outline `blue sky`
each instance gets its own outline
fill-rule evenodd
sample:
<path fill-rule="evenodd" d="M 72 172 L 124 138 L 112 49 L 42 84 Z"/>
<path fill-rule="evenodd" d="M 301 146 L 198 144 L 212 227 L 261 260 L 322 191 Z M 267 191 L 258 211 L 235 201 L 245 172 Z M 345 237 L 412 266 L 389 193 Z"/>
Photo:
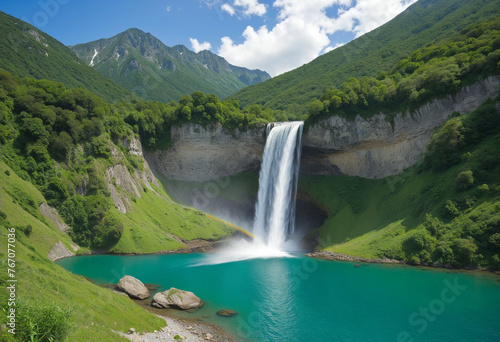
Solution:
<path fill-rule="evenodd" d="M 417 0 L 141 0 L 84 0 L 1 0 L 0 10 L 32 24 L 68 46 L 113 36 L 129 28 L 135 27 L 152 34 L 169 46 L 181 44 L 195 51 L 207 49 L 224 57 L 232 64 L 266 71 L 274 76 L 295 68 L 385 23 Z"/>

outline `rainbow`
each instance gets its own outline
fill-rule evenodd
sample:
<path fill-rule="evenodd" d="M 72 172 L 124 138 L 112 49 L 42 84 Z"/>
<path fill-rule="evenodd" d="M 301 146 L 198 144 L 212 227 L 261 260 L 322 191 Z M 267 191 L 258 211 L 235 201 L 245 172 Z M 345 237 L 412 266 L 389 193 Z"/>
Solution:
<path fill-rule="evenodd" d="M 255 236 L 251 233 L 246 230 L 231 223 L 214 216 L 207 214 L 206 215 L 206 216 L 212 219 L 216 220 L 241 232 L 254 239 L 255 239 Z"/>

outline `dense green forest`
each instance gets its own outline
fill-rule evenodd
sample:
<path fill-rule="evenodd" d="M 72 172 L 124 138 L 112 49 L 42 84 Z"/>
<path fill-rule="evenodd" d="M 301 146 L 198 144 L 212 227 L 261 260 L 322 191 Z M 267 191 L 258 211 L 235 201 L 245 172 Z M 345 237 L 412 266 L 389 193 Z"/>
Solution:
<path fill-rule="evenodd" d="M 156 102 L 122 102 L 114 104 L 107 103 L 92 93 L 82 88 L 67 89 L 63 84 L 51 81 L 28 78 L 21 80 L 0 69 L 0 142 L 2 146 L 2 158 L 21 178 L 34 184 L 41 192 L 50 205 L 57 209 L 68 225 L 72 227 L 71 233 L 73 240 L 82 246 L 92 248 L 110 248 L 118 242 L 124 230 L 123 220 L 114 207 L 104 176 L 106 168 L 118 162 L 125 165 L 131 174 L 143 168 L 143 158 L 131 155 L 122 143 L 139 132 L 152 149 L 157 145 L 154 137 L 164 134 L 168 145 L 168 127 L 179 118 L 189 120 L 188 105 L 195 103 L 191 96 L 182 99 L 180 104 L 164 104 Z M 13 194 L 26 211 L 35 215 L 38 210 L 38 204 L 20 189 L 13 189 Z M 249 118 L 236 109 L 235 114 L 229 111 L 227 121 L 232 122 L 232 115 L 237 115 L 237 124 L 246 123 Z M 113 154 L 116 145 L 125 158 L 118 160 Z M 88 179 L 84 196 L 76 190 Z M 199 234 L 226 234 L 217 230 L 205 230 Z M 214 101 L 222 108 L 227 108 L 215 97 Z M 197 237 L 189 232 L 177 232 L 181 235 L 188 234 L 192 238 Z M 172 222 L 171 229 L 184 223 Z M 187 216 L 194 216 L 194 221 L 199 221 L 195 215 L 186 212 Z M 200 93 L 199 101 L 208 97 Z M 196 118 L 199 113 L 194 110 L 192 115 Z M 172 247 L 181 245 L 172 241 Z"/>
<path fill-rule="evenodd" d="M 326 90 L 333 87 L 338 87 L 349 78 L 376 77 L 383 71 L 388 72 L 400 60 L 408 57 L 412 52 L 429 44 L 439 44 L 469 25 L 498 17 L 500 9 L 500 0 L 420 0 L 389 22 L 341 47 L 320 56 L 308 64 L 259 84 L 245 88 L 232 96 L 241 101 L 242 106 L 256 103 L 264 107 L 286 111 L 287 116 L 299 117 L 307 112 L 310 101 L 314 98 L 319 99 Z"/>
<path fill-rule="evenodd" d="M 376 77 L 350 78 L 339 87 L 326 90 L 320 98 L 312 101 L 309 105 L 308 111 L 310 123 L 332 115 L 337 115 L 352 118 L 359 114 L 367 116 L 382 112 L 387 113 L 406 112 L 417 108 L 423 104 L 435 98 L 452 94 L 461 88 L 487 76 L 500 74 L 500 19 L 496 18 L 484 22 L 470 25 L 463 29 L 449 40 L 438 44 L 428 44 L 424 47 L 413 52 L 408 56 L 395 64 L 390 70 L 382 72 Z"/>

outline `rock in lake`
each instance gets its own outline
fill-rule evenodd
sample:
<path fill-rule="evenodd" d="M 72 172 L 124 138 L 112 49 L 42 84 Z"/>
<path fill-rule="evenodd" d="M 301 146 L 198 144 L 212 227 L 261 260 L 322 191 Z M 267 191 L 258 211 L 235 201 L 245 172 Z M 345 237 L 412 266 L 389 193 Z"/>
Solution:
<path fill-rule="evenodd" d="M 172 288 L 168 290 L 163 292 L 159 292 L 154 295 L 151 305 L 158 308 L 170 308 L 186 310 L 191 309 L 198 308 L 203 305 L 201 299 L 191 292 Z"/>
<path fill-rule="evenodd" d="M 232 310 L 225 309 L 217 311 L 217 315 L 225 317 L 231 317 L 237 315 L 237 312 Z"/>
<path fill-rule="evenodd" d="M 129 295 L 130 297 L 140 299 L 145 299 L 149 297 L 150 293 L 146 286 L 139 280 L 131 276 L 127 275 L 120 279 L 118 284 L 118 288 Z"/>

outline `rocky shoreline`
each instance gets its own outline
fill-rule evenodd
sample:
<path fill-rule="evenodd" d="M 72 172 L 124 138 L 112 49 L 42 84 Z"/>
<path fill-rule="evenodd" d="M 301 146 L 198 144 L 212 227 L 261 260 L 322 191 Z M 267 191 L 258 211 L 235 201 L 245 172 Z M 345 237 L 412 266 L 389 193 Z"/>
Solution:
<path fill-rule="evenodd" d="M 334 260 L 354 262 L 374 263 L 391 264 L 407 264 L 403 261 L 392 259 L 385 258 L 381 259 L 370 259 L 359 257 L 354 256 L 350 256 L 345 254 L 321 250 L 322 251 L 317 251 L 310 253 L 304 255 L 308 257 L 323 259 L 326 260 Z"/>
<path fill-rule="evenodd" d="M 185 319 L 182 319 L 164 315 L 156 315 L 166 320 L 166 326 L 159 331 L 156 331 L 148 333 L 138 333 L 132 328 L 126 333 L 115 331 L 115 332 L 131 341 L 140 342 L 154 342 L 173 341 L 194 342 L 205 341 L 228 342 L 233 342 L 237 340 L 217 325 Z"/>
<path fill-rule="evenodd" d="M 423 268 L 442 268 L 450 270 L 459 271 L 487 272 L 495 274 L 500 276 L 500 271 L 487 269 L 477 268 L 455 268 L 448 264 L 444 265 L 440 263 L 426 264 L 407 264 L 406 262 L 399 260 L 386 258 L 378 259 L 365 258 L 353 256 L 348 255 L 340 253 L 323 250 L 319 250 L 321 251 L 317 251 L 305 254 L 306 257 L 308 257 L 326 260 L 331 260 L 353 262 L 369 263 L 390 264 L 401 264 Z"/>

